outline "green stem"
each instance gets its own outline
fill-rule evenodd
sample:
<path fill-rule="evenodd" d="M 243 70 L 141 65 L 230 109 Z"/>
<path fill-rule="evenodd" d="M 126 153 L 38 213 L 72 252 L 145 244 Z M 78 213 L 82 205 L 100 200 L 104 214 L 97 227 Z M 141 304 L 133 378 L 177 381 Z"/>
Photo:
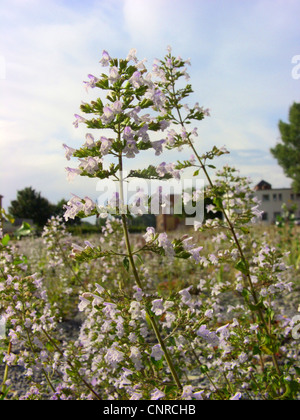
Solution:
<path fill-rule="evenodd" d="M 160 345 L 173 378 L 178 388 L 181 390 L 182 386 L 174 365 L 163 339 L 161 335 L 157 324 L 155 319 L 152 314 L 147 307 L 146 303 L 145 309 L 150 321 L 152 327 L 155 333 L 157 340 Z M 127 222 L 127 218 L 125 214 L 122 214 L 122 222 L 125 240 L 126 246 L 127 251 L 129 260 L 137 286 L 143 291 L 142 283 L 140 278 L 135 264 L 131 247 L 128 229 Z M 121 205 L 124 204 L 123 176 L 122 172 L 123 168 L 122 155 L 119 156 L 120 175 L 119 179 L 120 191 L 120 197 Z"/>
<path fill-rule="evenodd" d="M 6 361 L 6 364 L 4 374 L 2 385 L 2 392 L 4 395 L 6 388 L 5 382 L 6 382 L 8 378 L 8 364 Z M 10 341 L 9 343 L 8 350 L 7 355 L 8 353 L 8 357 L 11 353 L 12 348 L 12 344 Z"/>

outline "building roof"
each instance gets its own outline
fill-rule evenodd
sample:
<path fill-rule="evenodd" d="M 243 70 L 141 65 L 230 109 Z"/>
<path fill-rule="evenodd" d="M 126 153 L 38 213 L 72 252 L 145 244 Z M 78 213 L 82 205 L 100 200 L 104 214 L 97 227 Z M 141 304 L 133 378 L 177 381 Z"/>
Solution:
<path fill-rule="evenodd" d="M 256 191 L 259 190 L 268 190 L 272 189 L 272 185 L 267 182 L 263 180 L 259 182 L 254 188 Z"/>

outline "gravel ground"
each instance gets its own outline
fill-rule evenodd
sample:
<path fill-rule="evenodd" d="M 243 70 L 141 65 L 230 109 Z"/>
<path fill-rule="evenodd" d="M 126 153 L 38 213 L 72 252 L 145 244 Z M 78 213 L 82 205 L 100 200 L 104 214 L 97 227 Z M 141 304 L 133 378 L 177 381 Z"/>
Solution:
<path fill-rule="evenodd" d="M 13 366 L 9 368 L 8 377 L 11 382 L 12 386 L 10 391 L 8 395 L 9 398 L 14 398 L 18 399 L 26 394 L 30 387 L 30 383 L 27 379 L 24 374 L 24 368 L 19 366 Z M 58 325 L 61 331 L 62 330 L 58 338 L 63 341 L 64 340 L 75 340 L 78 336 L 79 331 L 81 322 L 77 320 L 67 320 Z M 42 373 L 34 376 L 34 378 L 37 383 L 45 383 L 45 378 Z M 0 384 L 4 376 L 5 365 L 2 363 L 0 366 Z M 49 400 L 51 394 L 43 394 L 43 400 Z M 16 355 L 21 350 L 15 347 L 13 351 Z"/>

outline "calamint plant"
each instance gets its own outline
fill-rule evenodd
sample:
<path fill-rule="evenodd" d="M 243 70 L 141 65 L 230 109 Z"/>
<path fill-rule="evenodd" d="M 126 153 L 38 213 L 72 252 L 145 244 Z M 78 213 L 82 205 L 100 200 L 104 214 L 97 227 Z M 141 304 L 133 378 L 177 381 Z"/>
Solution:
<path fill-rule="evenodd" d="M 100 75 L 89 75 L 84 87 L 99 93 L 98 98 L 81 104 L 81 114 L 75 114 L 74 126 L 85 125 L 87 129 L 83 145 L 78 150 L 64 143 L 66 158 L 79 160 L 77 167 L 66 167 L 68 180 L 80 176 L 97 179 L 104 184 L 114 180 L 116 187 L 105 203 L 95 202 L 89 197 L 72 196 L 65 207 L 64 220 L 97 216 L 102 222 L 101 235 L 86 239 L 69 237 L 61 219 L 51 219 L 42 234 L 46 249 L 46 270 L 31 272 L 26 260 L 17 256 L 6 236 L 1 235 L 0 280 L 0 307 L 5 316 L 7 333 L 4 342 L 3 359 L 6 366 L 2 386 L 2 398 L 15 398 L 9 372 L 17 365 L 22 366 L 29 384 L 27 393 L 17 398 L 63 400 L 67 399 L 126 400 L 273 400 L 299 399 L 299 343 L 292 333 L 295 328 L 295 314 L 286 313 L 286 300 L 293 302 L 298 287 L 294 267 L 288 265 L 289 258 L 285 249 L 275 246 L 267 234 L 258 233 L 252 226 L 261 216 L 259 204 L 253 196 L 249 180 L 228 165 L 217 171 L 215 160 L 229 151 L 214 146 L 208 151 L 198 151 L 194 142 L 199 133 L 196 125 L 210 113 L 196 102 L 192 107 L 188 97 L 193 93 L 187 69 L 191 61 L 174 56 L 170 47 L 162 60 L 155 60 L 149 71 L 144 60 L 138 60 L 135 48 L 123 59 L 113 58 L 104 50 L 100 61 L 103 71 Z M 204 179 L 207 186 L 181 190 L 179 203 L 196 209 L 205 204 L 205 218 L 195 216 L 192 227 L 170 234 L 149 226 L 141 236 L 129 234 L 130 220 L 154 208 L 164 213 L 171 206 L 163 192 L 162 183 L 180 183 L 187 173 L 192 173 L 193 180 Z M 61 317 L 67 316 L 63 310 L 77 295 L 81 324 L 77 336 L 70 339 L 60 337 Z M 128 199 L 127 188 L 132 179 L 144 186 L 153 181 L 159 182 L 160 188 L 152 195 L 140 188 Z M 145 154 L 163 158 L 160 164 L 133 169 L 131 164 Z M 168 151 L 188 151 L 191 159 L 169 162 Z M 59 276 L 59 293 L 50 296 L 49 271 L 52 279 Z"/>

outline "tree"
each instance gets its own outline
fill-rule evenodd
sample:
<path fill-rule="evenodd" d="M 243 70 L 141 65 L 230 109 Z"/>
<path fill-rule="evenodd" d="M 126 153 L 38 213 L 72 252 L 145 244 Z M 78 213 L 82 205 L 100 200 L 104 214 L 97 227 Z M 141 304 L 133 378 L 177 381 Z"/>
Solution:
<path fill-rule="evenodd" d="M 283 169 L 286 176 L 293 180 L 292 187 L 296 193 L 300 193 L 300 103 L 293 103 L 289 110 L 289 123 L 286 123 L 280 120 L 278 125 L 281 136 L 281 143 L 278 143 L 275 147 L 271 149 L 271 152 Z"/>
<path fill-rule="evenodd" d="M 17 198 L 11 202 L 9 209 L 9 213 L 16 218 L 25 218 L 32 219 L 34 223 L 39 227 L 43 227 L 46 223 L 49 218 L 54 214 L 54 206 L 45 198 L 41 196 L 41 193 L 36 192 L 31 186 L 17 192 Z"/>

